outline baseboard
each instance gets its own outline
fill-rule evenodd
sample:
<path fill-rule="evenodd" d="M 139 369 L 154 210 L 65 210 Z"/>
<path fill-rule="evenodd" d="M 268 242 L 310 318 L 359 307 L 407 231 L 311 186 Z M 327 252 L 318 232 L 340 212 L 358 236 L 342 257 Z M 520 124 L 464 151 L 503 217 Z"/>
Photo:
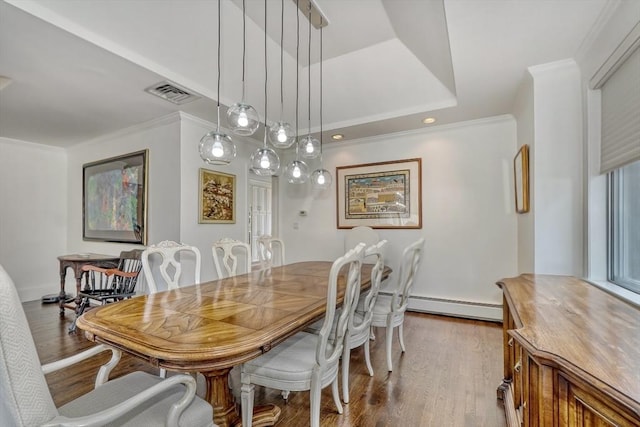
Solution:
<path fill-rule="evenodd" d="M 502 322 L 503 318 L 503 309 L 501 304 L 495 304 L 456 300 L 417 296 L 410 296 L 409 301 L 408 310 L 412 311 L 436 314 L 457 317 L 497 322 Z M 382 292 L 380 294 L 389 294 Z"/>
<path fill-rule="evenodd" d="M 48 285 L 36 286 L 25 288 L 16 288 L 21 302 L 27 302 L 32 301 L 41 300 L 42 296 L 52 294 L 56 294 L 60 292 L 60 286 L 58 282 L 57 286 L 49 284 Z M 66 290 L 68 294 L 70 291 L 69 286 L 67 286 Z"/>

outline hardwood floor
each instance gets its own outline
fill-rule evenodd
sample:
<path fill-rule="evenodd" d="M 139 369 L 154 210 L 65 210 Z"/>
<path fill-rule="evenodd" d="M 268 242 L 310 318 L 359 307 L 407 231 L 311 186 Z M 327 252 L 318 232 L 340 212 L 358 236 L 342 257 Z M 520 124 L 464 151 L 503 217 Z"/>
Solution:
<path fill-rule="evenodd" d="M 408 313 L 405 323 L 405 341 L 408 352 L 401 354 L 396 334 L 393 350 L 393 373 L 386 373 L 386 366 L 383 328 L 376 331 L 377 340 L 371 343 L 371 354 L 374 376 L 370 377 L 366 370 L 362 347 L 351 352 L 350 388 L 351 402 L 344 406 L 344 415 L 338 414 L 332 400 L 330 386 L 323 390 L 321 412 L 322 426 L 356 426 L 370 427 L 394 426 L 473 427 L 502 427 L 506 425 L 502 402 L 496 399 L 496 389 L 502 378 L 502 330 L 499 324 L 416 313 Z M 92 345 L 81 333 L 68 335 L 67 329 L 74 316 L 68 311 L 65 318 L 59 318 L 56 304 L 43 305 L 36 301 L 23 304 L 41 361 L 47 363 L 73 354 Z M 106 361 L 108 357 L 98 357 L 95 364 L 83 364 L 46 376 L 55 402 L 59 406 L 92 389 L 98 366 Z M 277 391 L 256 387 L 255 403 L 276 403 L 283 409 L 278 426 L 308 426 L 309 400 L 307 392 L 292 392 L 286 405 Z M 115 377 L 132 370 L 158 371 L 145 363 L 124 355 L 121 362 L 111 376 Z"/>

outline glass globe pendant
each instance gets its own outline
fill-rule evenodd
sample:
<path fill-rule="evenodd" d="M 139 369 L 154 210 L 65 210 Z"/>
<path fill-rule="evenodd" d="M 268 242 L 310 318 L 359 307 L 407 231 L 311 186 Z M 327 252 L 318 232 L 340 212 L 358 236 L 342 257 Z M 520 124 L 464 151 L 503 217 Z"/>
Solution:
<path fill-rule="evenodd" d="M 218 31 L 217 64 L 217 92 L 218 96 L 217 103 L 217 122 L 215 131 L 210 131 L 202 137 L 199 143 L 199 154 L 203 161 L 212 165 L 228 165 L 236 156 L 236 146 L 228 135 L 220 131 L 220 103 L 219 99 L 220 89 L 220 50 L 221 34 L 220 27 L 221 5 L 218 0 Z"/>
<path fill-rule="evenodd" d="M 280 120 L 274 123 L 269 130 L 269 140 L 274 147 L 282 149 L 286 149 L 290 147 L 294 144 L 296 136 L 291 127 L 291 125 L 283 120 L 284 97 L 283 82 L 283 48 L 284 26 L 284 0 L 281 0 L 281 14 L 280 55 Z"/>
<path fill-rule="evenodd" d="M 254 134 L 258 128 L 260 123 L 257 111 L 250 105 L 240 102 L 230 107 L 227 112 L 227 121 L 232 132 L 235 134 L 242 136 L 249 136 Z"/>
<path fill-rule="evenodd" d="M 242 58 L 242 101 L 234 104 L 227 111 L 227 121 L 232 132 L 241 136 L 249 136 L 254 134 L 258 128 L 260 123 L 260 118 L 255 108 L 245 102 L 245 69 L 246 47 L 246 9 L 245 0 L 242 1 L 243 20 L 243 36 L 242 41 L 243 45 Z"/>
<path fill-rule="evenodd" d="M 266 146 L 257 150 L 250 156 L 250 168 L 256 175 L 263 176 L 270 176 L 274 175 L 278 172 L 280 165 L 280 160 L 276 152 Z"/>
<path fill-rule="evenodd" d="M 199 153 L 202 160 L 211 165 L 228 165 L 236 156 L 236 148 L 230 137 L 217 129 L 214 131 L 210 131 L 201 138 L 199 145 Z"/>
<path fill-rule="evenodd" d="M 327 189 L 331 186 L 332 182 L 332 176 L 330 172 L 325 169 L 321 168 L 314 171 L 311 175 L 311 181 L 313 187 L 319 190 L 323 190 Z"/>
<path fill-rule="evenodd" d="M 320 137 L 319 145 L 320 168 L 314 171 L 311 175 L 312 186 L 318 190 L 326 190 L 332 185 L 332 177 L 330 172 L 323 168 L 322 143 L 322 115 L 323 109 L 322 73 L 323 69 L 322 62 L 322 39 L 323 41 L 322 32 L 322 25 L 320 28 L 320 85 Z M 322 17 L 321 22 L 322 24 Z"/>
<path fill-rule="evenodd" d="M 265 129 L 263 141 L 264 145 L 253 153 L 250 158 L 250 163 L 249 167 L 251 171 L 260 176 L 273 176 L 278 172 L 280 165 L 280 160 L 276 152 L 272 149 L 267 147 L 267 137 L 268 131 Z M 266 126 L 267 121 L 268 101 L 268 94 L 267 90 L 268 80 L 267 55 L 267 0 L 264 3 L 264 47 L 265 69 L 265 76 L 264 97 L 265 103 L 264 107 L 265 116 L 264 121 Z"/>
<path fill-rule="evenodd" d="M 308 159 L 313 159 L 319 156 L 321 145 L 320 141 L 311 135 L 311 10 L 309 10 L 308 43 L 308 131 L 308 135 L 299 141 L 299 150 L 303 158 Z"/>
<path fill-rule="evenodd" d="M 309 169 L 307 165 L 302 161 L 298 160 L 294 160 L 289 164 L 285 170 L 285 176 L 288 182 L 292 184 L 302 184 L 308 181 L 309 175 Z"/>
<path fill-rule="evenodd" d="M 316 158 L 320 155 L 320 151 L 321 144 L 319 140 L 315 138 L 310 135 L 305 136 L 299 143 L 299 149 L 302 157 L 306 159 L 312 159 Z"/>
<path fill-rule="evenodd" d="M 278 121 L 272 125 L 269 129 L 269 139 L 272 145 L 277 148 L 286 149 L 290 147 L 294 144 L 295 140 L 295 134 L 293 130 L 289 124 L 282 121 Z"/>

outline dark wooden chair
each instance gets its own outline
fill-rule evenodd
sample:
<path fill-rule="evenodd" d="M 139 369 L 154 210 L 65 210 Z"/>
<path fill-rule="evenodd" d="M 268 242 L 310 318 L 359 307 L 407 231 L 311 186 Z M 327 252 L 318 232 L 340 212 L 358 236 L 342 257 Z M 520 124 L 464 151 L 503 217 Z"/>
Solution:
<path fill-rule="evenodd" d="M 121 251 L 119 262 L 117 268 L 103 268 L 92 265 L 86 265 L 82 267 L 83 273 L 81 290 L 79 294 L 80 299 L 80 303 L 76 308 L 76 319 L 87 309 L 91 307 L 91 301 L 95 301 L 99 305 L 130 298 L 135 295 L 137 280 L 142 267 L 141 258 L 142 250 Z M 69 328 L 69 332 L 74 332 L 76 329 L 76 320 L 75 320 Z"/>

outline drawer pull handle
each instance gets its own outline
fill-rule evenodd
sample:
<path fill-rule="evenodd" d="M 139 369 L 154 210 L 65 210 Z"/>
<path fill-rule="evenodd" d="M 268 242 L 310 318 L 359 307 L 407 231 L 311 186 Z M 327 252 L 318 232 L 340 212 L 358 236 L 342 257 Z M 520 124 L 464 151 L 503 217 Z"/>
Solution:
<path fill-rule="evenodd" d="M 514 340 L 512 336 L 508 341 L 508 345 L 509 347 L 513 347 L 513 344 Z"/>
<path fill-rule="evenodd" d="M 514 371 L 517 373 L 519 373 L 521 369 L 521 361 L 518 361 L 514 367 Z"/>

